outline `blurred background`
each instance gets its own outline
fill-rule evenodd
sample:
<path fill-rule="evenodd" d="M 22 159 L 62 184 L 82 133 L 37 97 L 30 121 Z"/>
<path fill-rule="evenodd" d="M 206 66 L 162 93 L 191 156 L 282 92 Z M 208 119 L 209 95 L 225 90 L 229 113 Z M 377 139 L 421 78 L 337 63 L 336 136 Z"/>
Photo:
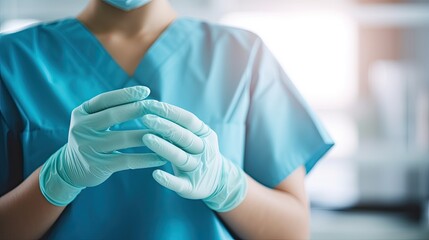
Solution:
<path fill-rule="evenodd" d="M 276 56 L 288 74 L 322 120 L 335 140 L 337 145 L 314 169 L 307 178 L 307 185 L 313 213 L 312 226 L 312 239 L 429 239 L 429 34 L 429 1 L 422 0 L 218 0 L 170 0 L 181 15 L 200 18 L 215 22 L 248 29 L 260 35 Z M 0 0 L 0 32 L 7 33 L 38 22 L 74 16 L 84 7 L 88 0 Z"/>

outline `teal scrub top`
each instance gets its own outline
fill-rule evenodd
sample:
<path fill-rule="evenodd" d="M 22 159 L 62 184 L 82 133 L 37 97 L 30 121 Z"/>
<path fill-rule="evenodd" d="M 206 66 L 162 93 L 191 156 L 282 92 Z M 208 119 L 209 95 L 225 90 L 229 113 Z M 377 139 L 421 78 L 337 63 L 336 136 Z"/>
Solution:
<path fill-rule="evenodd" d="M 148 86 L 151 90 L 150 98 L 176 105 L 192 112 L 218 133 L 220 149 L 223 155 L 243 168 L 245 172 L 262 184 L 270 188 L 275 187 L 298 167 L 304 165 L 308 172 L 334 143 L 297 91 L 272 54 L 257 36 L 247 31 L 186 18 L 179 18 L 167 28 L 146 53 L 133 76 L 129 76 L 115 61 L 92 33 L 74 17 L 34 26 L 19 32 L 0 37 L 0 195 L 4 194 L 14 188 L 47 160 L 49 156 L 66 143 L 71 111 L 83 102 L 103 92 L 136 85 Z M 154 169 L 144 169 L 116 172 L 103 184 L 83 190 L 65 210 L 45 237 L 60 239 L 227 239 L 235 237 L 221 219 L 201 201 L 185 199 L 157 184 L 150 175 Z M 118 129 L 134 129 L 144 127 L 138 119 L 114 127 Z M 161 167 L 171 173 L 171 165 Z M 149 151 L 143 148 L 124 151 Z"/>

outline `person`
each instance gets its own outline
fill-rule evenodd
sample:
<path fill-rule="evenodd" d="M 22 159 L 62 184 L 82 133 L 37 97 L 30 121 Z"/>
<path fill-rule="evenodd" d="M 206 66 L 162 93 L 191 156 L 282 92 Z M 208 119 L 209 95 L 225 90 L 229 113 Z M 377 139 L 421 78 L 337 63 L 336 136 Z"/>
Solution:
<path fill-rule="evenodd" d="M 304 176 L 334 143 L 260 38 L 251 32 L 185 17 L 179 17 L 166 0 L 91 0 L 85 9 L 76 17 L 41 24 L 0 37 L 0 128 L 0 195 L 0 238 L 109 239 L 220 239 L 240 238 L 275 239 L 305 239 L 309 237 L 309 209 L 304 187 Z"/>

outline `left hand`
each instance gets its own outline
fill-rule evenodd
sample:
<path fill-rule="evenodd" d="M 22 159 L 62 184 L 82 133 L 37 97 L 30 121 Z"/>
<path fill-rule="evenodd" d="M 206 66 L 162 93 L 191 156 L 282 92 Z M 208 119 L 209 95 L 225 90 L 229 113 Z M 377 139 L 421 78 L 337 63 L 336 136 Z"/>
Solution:
<path fill-rule="evenodd" d="M 155 170 L 152 175 L 156 181 L 163 186 L 176 192 L 182 197 L 190 199 L 201 199 L 212 209 L 219 212 L 224 212 L 232 210 L 236 207 L 244 200 L 247 190 L 247 180 L 244 171 L 222 155 L 219 150 L 217 134 L 193 114 L 185 110 L 175 106 L 153 100 L 144 100 L 143 105 L 147 114 L 143 118 L 143 123 L 155 134 L 145 134 L 143 137 L 144 144 L 155 153 L 167 160 L 170 161 L 173 167 L 174 175 L 161 170 Z"/>

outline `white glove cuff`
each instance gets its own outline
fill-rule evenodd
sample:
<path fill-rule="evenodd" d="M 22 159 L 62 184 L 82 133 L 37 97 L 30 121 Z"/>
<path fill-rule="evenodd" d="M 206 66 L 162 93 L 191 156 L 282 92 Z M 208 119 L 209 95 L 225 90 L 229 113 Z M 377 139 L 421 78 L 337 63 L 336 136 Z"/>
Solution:
<path fill-rule="evenodd" d="M 227 212 L 232 210 L 242 203 L 245 198 L 247 194 L 247 190 L 248 186 L 246 175 L 244 171 L 233 163 L 228 160 L 224 158 L 223 160 L 224 168 L 222 178 L 225 179 L 220 181 L 225 183 L 220 189 L 204 200 L 207 206 L 213 210 L 219 212 Z"/>
<path fill-rule="evenodd" d="M 63 150 L 64 147 L 62 147 L 47 160 L 43 166 L 40 172 L 39 177 L 39 183 L 40 189 L 44 197 L 52 204 L 58 206 L 65 206 L 74 200 L 76 196 L 80 193 L 83 188 L 76 187 L 71 185 L 62 179 L 58 173 L 56 165 L 58 158 Z"/>

